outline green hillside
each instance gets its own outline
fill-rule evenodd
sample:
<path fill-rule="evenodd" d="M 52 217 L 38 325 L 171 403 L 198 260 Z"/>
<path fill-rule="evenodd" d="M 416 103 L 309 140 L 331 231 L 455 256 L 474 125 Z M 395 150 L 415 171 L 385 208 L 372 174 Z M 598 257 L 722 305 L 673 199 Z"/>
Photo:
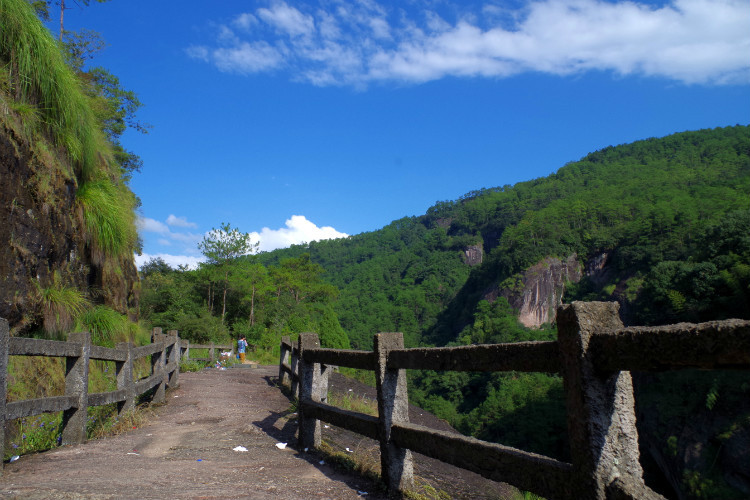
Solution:
<path fill-rule="evenodd" d="M 566 165 L 551 176 L 500 188 L 485 189 L 467 194 L 459 200 L 438 202 L 423 216 L 400 219 L 380 230 L 341 240 L 316 242 L 260 256 L 265 263 L 306 253 L 325 269 L 324 278 L 341 290 L 336 309 L 354 347 L 369 348 L 372 333 L 379 331 L 403 331 L 409 344 L 443 345 L 458 340 L 462 331 L 473 323 L 476 308 L 488 286 L 510 284 L 514 275 L 547 256 L 567 256 L 575 252 L 583 262 L 605 252 L 609 255 L 606 282 L 596 284 L 586 279 L 572 288 L 566 298 L 619 299 L 628 313 L 625 321 L 640 324 L 728 317 L 747 317 L 749 309 L 747 232 L 750 203 L 750 129 L 744 126 L 684 133 L 603 149 Z M 464 263 L 463 251 L 471 245 L 481 245 L 486 253 L 483 264 L 472 269 Z"/>
<path fill-rule="evenodd" d="M 224 245 L 225 252 L 205 252 L 210 261 L 194 271 L 173 269 L 156 260 L 143 268 L 142 314 L 149 320 L 193 340 L 223 339 L 241 334 L 274 361 L 281 336 L 316 330 L 324 346 L 370 349 L 374 332 L 403 331 L 407 346 L 510 342 L 555 339 L 554 306 L 548 322 L 529 329 L 519 322 L 519 312 L 511 305 L 535 276 L 556 262 L 572 263 L 562 282 L 548 284 L 566 300 L 618 300 L 626 324 L 653 324 L 750 316 L 750 126 L 735 127 L 684 133 L 603 149 L 565 166 L 552 176 L 508 186 L 471 192 L 457 201 L 437 202 L 424 216 L 399 219 L 380 230 L 338 240 L 318 242 L 246 257 L 242 234 L 226 225 L 203 243 L 205 248 Z M 680 491 L 693 497 L 740 498 L 723 476 L 737 473 L 743 463 L 732 450 L 750 428 L 750 376 L 721 373 L 681 373 L 676 376 L 636 376 L 637 398 L 646 469 L 663 491 Z M 555 374 L 481 373 L 446 373 L 410 371 L 409 400 L 448 421 L 463 433 L 568 460 L 562 380 Z M 701 433 L 690 431 L 697 415 L 701 420 Z"/>
<path fill-rule="evenodd" d="M 326 271 L 322 277 L 341 291 L 335 309 L 353 347 L 369 349 L 375 331 L 403 331 L 408 346 L 555 339 L 554 324 L 535 329 L 524 328 L 502 292 L 523 286 L 524 270 L 546 258 L 576 256 L 583 274 L 581 281 L 565 283 L 563 300 L 618 300 L 625 324 L 654 324 L 750 316 L 750 126 L 681 133 L 596 151 L 545 178 L 470 193 L 458 200 L 439 202 L 424 215 L 397 220 L 382 229 L 341 240 L 316 242 L 259 256 L 267 264 L 307 254 Z M 750 378 L 745 373 L 682 373 L 635 377 L 643 460 L 649 481 L 669 496 L 678 494 L 693 498 L 742 498 L 749 479 L 740 472 L 747 461 L 727 450 L 740 448 L 750 431 Z M 488 374 L 411 372 L 409 400 L 445 419 L 464 433 L 564 459 L 568 456 L 561 378 L 546 374 Z M 469 266 L 465 250 L 483 248 L 482 265 Z M 726 477 L 745 477 L 730 487 Z"/>

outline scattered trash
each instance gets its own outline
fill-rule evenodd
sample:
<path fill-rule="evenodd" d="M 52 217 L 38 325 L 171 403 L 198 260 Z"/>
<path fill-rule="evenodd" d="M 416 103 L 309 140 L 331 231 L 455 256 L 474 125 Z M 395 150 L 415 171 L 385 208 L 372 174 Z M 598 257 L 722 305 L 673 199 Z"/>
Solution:
<path fill-rule="evenodd" d="M 154 436 L 152 435 L 154 434 L 151 433 L 147 434 L 147 436 Z"/>
<path fill-rule="evenodd" d="M 264 470 L 264 468 L 262 465 L 259 470 L 260 471 Z"/>
<path fill-rule="evenodd" d="M 278 444 L 277 442 L 275 446 L 279 449 L 285 449 L 287 445 L 287 443 L 283 443 L 279 442 Z"/>
<path fill-rule="evenodd" d="M 140 454 L 135 452 L 128 452 L 127 455 L 135 455 L 140 456 Z"/>
<path fill-rule="evenodd" d="M 178 398 L 178 395 L 175 395 L 174 398 Z"/>
<path fill-rule="evenodd" d="M 11 457 L 10 460 L 11 463 L 14 462 L 20 458 L 20 456 L 19 455 L 15 455 Z"/>
<path fill-rule="evenodd" d="M 238 447 L 233 448 L 233 451 L 242 452 L 246 452 L 248 451 L 245 447 L 241 446 L 236 446 Z"/>
<path fill-rule="evenodd" d="M 322 460 L 318 463 L 321 465 L 325 465 L 325 461 Z"/>
<path fill-rule="evenodd" d="M 324 425 L 324 428 L 328 429 L 330 427 L 328 425 Z"/>
<path fill-rule="evenodd" d="M 350 453 L 353 453 L 353 450 L 349 449 L 351 448 L 346 447 L 345 450 Z"/>
<path fill-rule="evenodd" d="M 349 388 L 351 389 L 348 389 L 348 392 L 353 392 L 353 389 Z"/>
<path fill-rule="evenodd" d="M 199 462 L 202 462 L 202 459 L 198 459 L 195 461 Z"/>
<path fill-rule="evenodd" d="M 304 448 L 304 452 L 308 452 L 308 448 Z"/>
<path fill-rule="evenodd" d="M 357 491 L 357 494 L 361 496 L 365 496 L 368 495 L 368 492 L 362 491 Z"/>

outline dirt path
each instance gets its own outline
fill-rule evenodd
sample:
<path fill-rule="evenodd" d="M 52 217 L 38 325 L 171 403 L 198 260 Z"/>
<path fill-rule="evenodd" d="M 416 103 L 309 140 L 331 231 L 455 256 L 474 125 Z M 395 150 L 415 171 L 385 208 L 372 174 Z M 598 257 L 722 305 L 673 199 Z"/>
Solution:
<path fill-rule="evenodd" d="M 277 367 L 241 368 L 180 374 L 181 387 L 168 393 L 168 403 L 158 408 L 156 417 L 140 428 L 119 436 L 89 442 L 84 445 L 59 448 L 45 453 L 23 457 L 14 463 L 6 465 L 0 484 L 0 498 L 37 499 L 161 499 L 165 498 L 204 499 L 238 498 L 269 499 L 377 499 L 381 498 L 364 479 L 342 475 L 313 455 L 294 450 L 296 424 L 287 419 L 290 402 L 273 384 L 278 373 Z M 232 451 L 236 446 L 244 446 L 248 452 Z M 278 449 L 276 443 L 290 443 L 285 449 Z"/>

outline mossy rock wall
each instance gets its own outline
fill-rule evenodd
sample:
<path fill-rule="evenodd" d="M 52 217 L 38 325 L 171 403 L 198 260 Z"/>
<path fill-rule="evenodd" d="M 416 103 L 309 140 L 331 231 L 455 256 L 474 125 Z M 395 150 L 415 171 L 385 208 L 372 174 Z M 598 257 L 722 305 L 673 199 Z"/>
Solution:
<path fill-rule="evenodd" d="M 86 290 L 92 301 L 106 304 L 122 313 L 137 310 L 137 273 L 132 258 L 118 262 L 106 261 L 99 265 L 93 265 L 79 219 L 76 203 L 77 182 L 71 172 L 71 167 L 59 159 L 65 157 L 47 143 L 36 138 L 33 142 L 25 138 L 19 119 L 6 111 L 0 124 L 0 231 L 0 316 L 9 320 L 13 333 L 19 333 L 39 325 L 41 310 L 35 299 L 37 288 L 49 286 L 57 272 L 64 285 Z"/>

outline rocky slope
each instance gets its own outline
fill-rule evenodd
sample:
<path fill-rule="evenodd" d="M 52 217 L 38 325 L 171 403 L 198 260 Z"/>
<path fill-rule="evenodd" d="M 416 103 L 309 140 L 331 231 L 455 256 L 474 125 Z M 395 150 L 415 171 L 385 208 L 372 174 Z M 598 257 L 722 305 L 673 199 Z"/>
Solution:
<path fill-rule="evenodd" d="M 48 144 L 40 141 L 30 141 L 25 138 L 20 120 L 7 111 L 0 122 L 0 242 L 0 317 L 8 319 L 13 333 L 22 332 L 39 324 L 41 313 L 38 297 L 40 289 L 51 286 L 55 279 L 66 286 L 85 291 L 95 303 L 103 303 L 122 313 L 136 314 L 138 277 L 132 258 L 118 262 L 110 260 L 94 264 L 80 220 L 76 201 L 77 183 L 68 165 L 59 159 L 65 157 Z"/>

